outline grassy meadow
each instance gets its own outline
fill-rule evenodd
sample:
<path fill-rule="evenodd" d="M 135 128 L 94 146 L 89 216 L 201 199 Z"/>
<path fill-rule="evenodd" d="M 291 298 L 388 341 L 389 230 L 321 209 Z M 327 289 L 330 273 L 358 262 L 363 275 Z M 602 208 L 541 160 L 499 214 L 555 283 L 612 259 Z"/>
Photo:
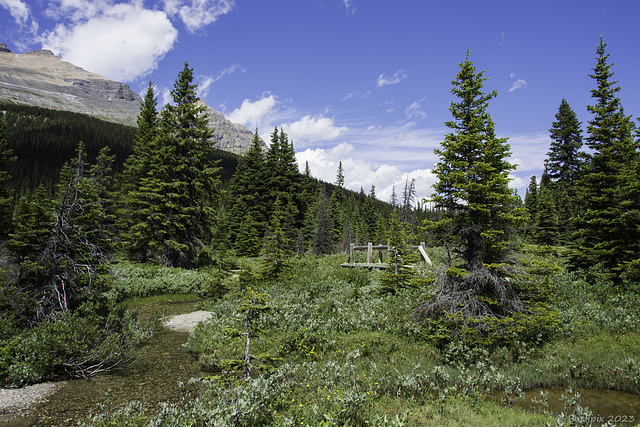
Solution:
<path fill-rule="evenodd" d="M 177 269 L 160 273 L 151 267 L 122 264 L 115 269 L 123 278 L 119 289 L 131 308 L 166 299 L 193 299 L 193 293 L 205 296 L 194 308 L 214 311 L 213 319 L 196 327 L 185 345 L 210 376 L 185 385 L 182 400 L 163 403 L 154 414 L 138 412 L 135 401 L 113 413 L 95 415 L 89 424 L 102 425 L 335 426 L 499 425 L 504 426 L 589 425 L 593 415 L 581 402 L 577 389 L 586 388 L 640 393 L 640 297 L 589 285 L 563 268 L 561 259 L 554 250 L 535 250 L 526 253 L 522 283 L 514 283 L 515 288 L 530 296 L 532 307 L 544 306 L 545 315 L 525 325 L 510 338 L 479 347 L 462 340 L 444 339 L 411 318 L 412 311 L 431 296 L 430 284 L 438 265 L 419 267 L 412 287 L 381 293 L 380 271 L 339 267 L 345 256 L 295 258 L 291 260 L 285 274 L 275 282 L 260 279 L 260 259 L 234 260 L 234 267 L 243 270 L 238 274 L 222 274 L 215 270 L 184 271 Z M 566 389 L 561 412 L 552 413 L 544 392 L 526 408 L 517 405 L 526 390 L 540 387 Z M 160 290 L 157 294 L 177 293 L 182 288 L 187 296 L 154 297 L 154 285 Z M 535 334 L 536 322 L 550 321 L 545 333 Z M 628 426 L 639 421 L 628 417 Z"/>

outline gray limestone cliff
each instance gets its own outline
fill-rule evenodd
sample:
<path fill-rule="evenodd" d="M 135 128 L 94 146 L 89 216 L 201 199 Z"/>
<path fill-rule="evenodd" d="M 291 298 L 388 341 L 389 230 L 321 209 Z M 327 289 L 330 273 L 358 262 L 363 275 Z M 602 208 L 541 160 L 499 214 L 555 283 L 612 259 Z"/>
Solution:
<path fill-rule="evenodd" d="M 4 44 L 0 42 L 0 100 L 19 104 L 23 104 L 90 115 L 105 120 L 128 125 L 135 126 L 142 101 L 140 95 L 132 91 L 127 84 L 113 81 L 94 73 L 89 72 L 68 62 L 63 61 L 48 50 L 38 50 L 16 55 Z M 210 126 L 214 129 L 214 141 L 217 148 L 237 154 L 244 154 L 250 147 L 253 133 L 241 125 L 232 123 L 221 113 L 207 106 Z"/>
<path fill-rule="evenodd" d="M 254 134 L 244 126 L 233 123 L 227 119 L 224 115 L 205 104 L 209 122 L 209 127 L 213 129 L 213 139 L 216 143 L 215 147 L 219 149 L 241 155 L 245 154 L 248 150 L 251 144 Z M 263 147 L 266 147 L 263 141 Z"/>
<path fill-rule="evenodd" d="M 131 90 L 128 85 L 110 80 L 61 60 L 48 50 L 38 50 L 22 54 L 14 54 L 4 44 L 0 44 L 0 99 L 12 102 L 91 115 L 102 119 L 134 126 L 142 102 L 140 96 Z"/>

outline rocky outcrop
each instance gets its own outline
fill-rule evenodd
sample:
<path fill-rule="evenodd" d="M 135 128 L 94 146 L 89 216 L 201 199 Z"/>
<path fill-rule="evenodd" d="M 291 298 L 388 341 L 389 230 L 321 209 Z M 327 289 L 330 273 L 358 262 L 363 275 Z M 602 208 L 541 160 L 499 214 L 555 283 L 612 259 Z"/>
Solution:
<path fill-rule="evenodd" d="M 0 100 L 91 115 L 104 120 L 135 126 L 142 101 L 140 95 L 132 91 L 127 84 L 116 82 L 61 60 L 49 50 L 37 50 L 21 54 L 15 54 L 4 44 L 0 42 Z M 214 140 L 217 148 L 237 154 L 244 154 L 250 147 L 253 133 L 241 125 L 232 123 L 221 113 L 206 105 L 210 125 L 214 130 Z"/>
<path fill-rule="evenodd" d="M 64 61 L 55 56 L 50 50 L 38 50 L 22 54 L 14 54 L 3 43 L 0 47 L 0 99 L 12 102 L 68 111 L 91 115 L 103 119 L 134 126 L 141 104 L 141 97 L 126 84 L 113 81 Z"/>
<path fill-rule="evenodd" d="M 216 143 L 215 147 L 230 152 L 241 155 L 245 154 L 249 148 L 254 134 L 244 126 L 232 123 L 222 114 L 205 104 L 209 122 L 209 127 L 213 129 L 213 139 Z M 262 146 L 265 146 L 264 141 Z"/>

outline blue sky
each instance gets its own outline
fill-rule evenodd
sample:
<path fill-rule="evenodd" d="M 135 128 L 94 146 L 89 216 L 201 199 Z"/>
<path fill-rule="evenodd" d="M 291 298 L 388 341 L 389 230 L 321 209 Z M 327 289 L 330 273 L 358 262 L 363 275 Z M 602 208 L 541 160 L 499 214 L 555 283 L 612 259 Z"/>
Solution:
<path fill-rule="evenodd" d="M 509 137 L 513 162 L 518 164 L 511 184 L 523 194 L 532 174 L 540 176 L 549 143 L 548 129 L 564 96 L 585 126 L 591 117 L 586 109 L 594 82 L 589 76 L 595 63 L 595 50 L 601 34 L 605 39 L 626 114 L 640 117 L 640 32 L 637 24 L 640 8 L 638 0 L 582 1 L 420 0 L 171 0 L 156 1 L 78 0 L 0 0 L 0 40 L 16 53 L 42 48 L 52 49 L 62 59 L 112 79 L 129 83 L 133 90 L 142 92 L 150 80 L 156 85 L 160 102 L 167 101 L 167 93 L 186 60 L 195 72 L 203 100 L 229 118 L 259 132 L 266 141 L 275 126 L 283 127 L 293 141 L 301 169 L 307 161 L 314 176 L 334 182 L 339 160 L 344 164 L 346 186 L 354 190 L 375 188 L 380 199 L 389 201 L 393 185 L 400 194 L 406 180 L 415 178 L 418 197 L 428 197 L 436 177 L 430 172 L 437 159 L 433 152 L 447 131 L 444 122 L 450 119 L 451 83 L 468 48 L 477 69 L 486 71 L 485 90 L 500 92 L 489 106 L 499 137 Z"/>

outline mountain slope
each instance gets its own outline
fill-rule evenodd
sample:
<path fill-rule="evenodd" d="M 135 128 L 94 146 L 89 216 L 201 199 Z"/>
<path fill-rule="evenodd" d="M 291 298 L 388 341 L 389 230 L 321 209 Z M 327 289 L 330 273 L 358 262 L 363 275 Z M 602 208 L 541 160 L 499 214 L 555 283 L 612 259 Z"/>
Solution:
<path fill-rule="evenodd" d="M 21 54 L 15 54 L 5 45 L 0 42 L 0 101 L 84 114 L 108 121 L 136 127 L 136 120 L 140 110 L 141 97 L 126 84 L 113 81 L 64 61 L 57 57 L 50 50 L 39 50 Z M 216 144 L 216 148 L 236 154 L 244 154 L 250 147 L 253 134 L 243 126 L 231 122 L 221 113 L 207 106 L 210 127 L 215 131 L 212 140 Z"/>
<path fill-rule="evenodd" d="M 13 54 L 4 44 L 0 44 L 0 98 L 11 102 L 80 113 L 123 124 L 134 125 L 140 108 L 141 100 L 140 96 L 131 90 L 128 85 L 109 80 L 97 74 L 92 73 L 61 60 L 48 50 L 39 50 L 21 54 Z"/>

